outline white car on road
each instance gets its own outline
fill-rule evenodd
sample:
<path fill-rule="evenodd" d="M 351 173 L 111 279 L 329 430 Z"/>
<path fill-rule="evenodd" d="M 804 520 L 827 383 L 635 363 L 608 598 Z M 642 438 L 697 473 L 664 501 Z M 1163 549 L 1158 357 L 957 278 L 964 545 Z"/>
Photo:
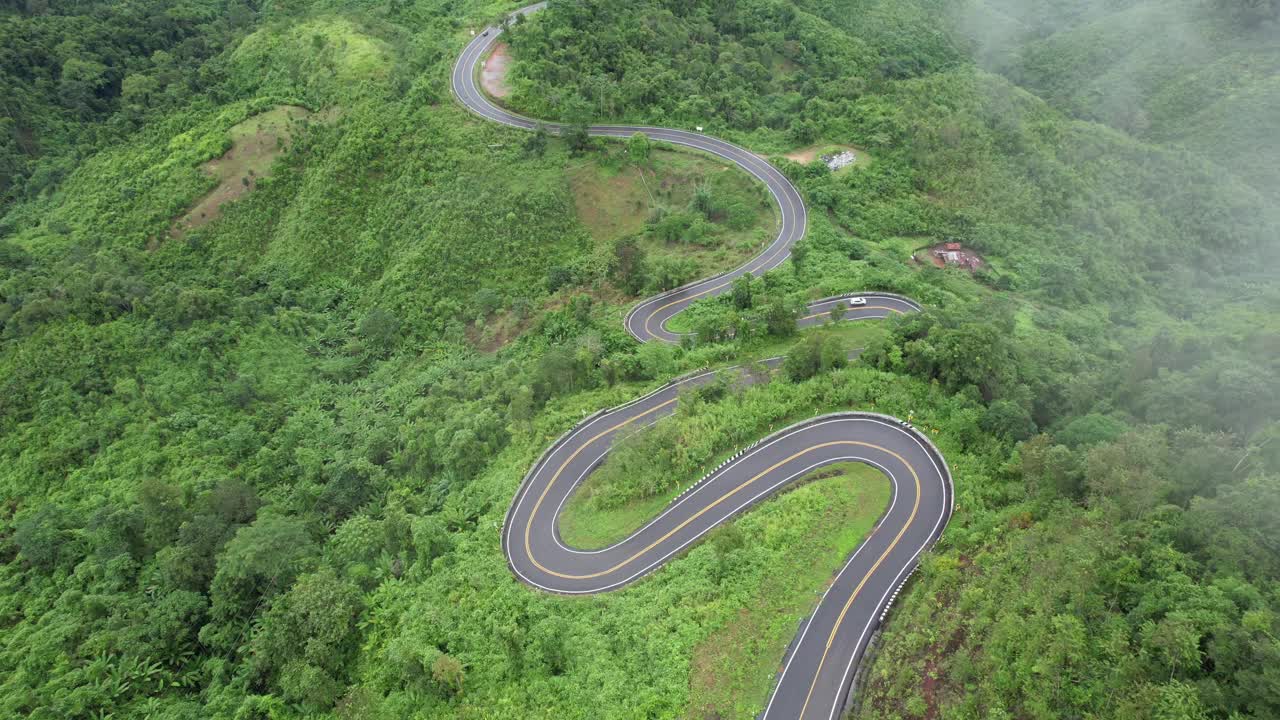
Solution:
<path fill-rule="evenodd" d="M 854 297 L 848 299 L 848 303 L 850 307 L 866 306 L 867 302 L 866 298 L 862 297 Z"/>

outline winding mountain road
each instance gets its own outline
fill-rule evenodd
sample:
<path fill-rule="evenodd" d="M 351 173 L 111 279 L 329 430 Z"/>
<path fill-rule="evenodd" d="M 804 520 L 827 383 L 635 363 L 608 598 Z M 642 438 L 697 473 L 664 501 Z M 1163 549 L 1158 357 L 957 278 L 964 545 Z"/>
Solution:
<path fill-rule="evenodd" d="M 836 462 L 858 461 L 883 470 L 892 482 L 892 501 L 875 529 L 843 565 L 787 653 L 762 718 L 833 719 L 846 707 L 854 672 L 872 633 L 923 551 L 936 541 L 953 511 L 954 496 L 951 475 L 942 456 L 924 435 L 894 418 L 865 412 L 844 412 L 812 418 L 775 433 L 740 452 L 673 501 L 658 517 L 610 548 L 588 551 L 567 547 L 558 536 L 557 517 L 573 491 L 605 457 L 615 439 L 634 428 L 654 423 L 674 410 L 680 392 L 716 379 L 716 371 L 687 376 L 625 405 L 595 413 L 554 443 L 530 470 L 508 510 L 501 541 L 512 571 L 524 582 L 543 591 L 575 595 L 617 590 L 657 569 L 719 525 L 811 471 Z M 587 129 L 591 136 L 626 138 L 641 131 L 653 140 L 691 147 L 733 162 L 765 184 L 780 210 L 779 232 L 768 247 L 741 267 L 642 301 L 625 318 L 626 329 L 640 341 L 677 342 L 680 336 L 665 328 L 668 320 L 698 299 L 727 292 L 733 279 L 745 274 L 758 275 L 781 264 L 807 228 L 806 208 L 797 190 L 776 167 L 741 147 L 700 133 L 658 127 L 599 125 Z M 459 100 L 471 111 L 492 121 L 527 130 L 541 126 L 556 134 L 563 126 L 524 118 L 498 107 L 478 88 L 477 69 L 502 31 L 493 26 L 478 34 L 466 47 L 453 69 L 452 87 Z M 913 300 L 886 293 L 861 293 L 868 303 L 845 312 L 845 319 L 866 319 L 921 310 Z M 817 324 L 843 297 L 812 302 L 799 325 Z M 736 371 L 738 382 L 759 380 L 745 368 Z M 516 12 L 524 15 L 544 8 L 541 2 Z"/>

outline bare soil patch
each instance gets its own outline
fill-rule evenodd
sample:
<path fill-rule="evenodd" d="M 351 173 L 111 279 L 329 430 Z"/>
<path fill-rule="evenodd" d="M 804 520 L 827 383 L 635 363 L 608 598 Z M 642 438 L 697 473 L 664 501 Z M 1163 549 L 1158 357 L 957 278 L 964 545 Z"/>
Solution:
<path fill-rule="evenodd" d="M 330 113 L 313 114 L 304 107 L 281 105 L 242 121 L 229 130 L 233 145 L 224 155 L 202 164 L 201 169 L 219 180 L 218 186 L 200 200 L 189 210 L 174 220 L 169 233 L 170 237 L 182 237 L 186 232 L 206 225 L 219 217 L 225 205 L 236 200 L 254 188 L 261 178 L 269 176 L 271 165 L 288 147 L 299 125 L 308 118 L 320 121 L 329 119 Z"/>
<path fill-rule="evenodd" d="M 816 159 L 821 148 L 817 146 L 813 146 L 808 148 L 803 148 L 784 155 L 786 158 L 802 164 L 806 164 Z"/>
<path fill-rule="evenodd" d="M 497 98 L 504 98 L 510 95 L 510 90 L 506 82 L 506 74 L 510 60 L 509 49 L 507 43 L 498 43 L 489 57 L 485 60 L 481 75 L 481 84 L 486 93 Z"/>

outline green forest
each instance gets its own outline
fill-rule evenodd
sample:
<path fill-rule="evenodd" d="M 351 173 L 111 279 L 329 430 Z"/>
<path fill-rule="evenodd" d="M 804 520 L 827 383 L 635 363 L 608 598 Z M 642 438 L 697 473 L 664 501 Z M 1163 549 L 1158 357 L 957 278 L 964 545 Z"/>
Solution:
<path fill-rule="evenodd" d="M 471 115 L 450 95 L 451 65 L 472 35 L 519 4 L 482 0 L 17 0 L 0 4 L 0 716 L 54 719 L 753 718 L 763 707 L 785 648 L 830 577 L 875 519 L 887 493 L 872 472 L 817 477 L 737 518 L 652 576 L 619 592 L 575 599 L 531 591 L 508 572 L 497 529 L 525 473 L 549 444 L 587 414 L 640 396 L 688 370 L 787 356 L 768 383 L 714 383 L 682 397 L 675 416 L 625 440 L 570 508 L 583 544 L 614 540 L 731 453 L 789 422 L 838 409 L 865 409 L 909 419 L 939 445 L 956 479 L 956 514 L 893 608 L 866 664 L 851 718 L 1233 720 L 1280 717 L 1280 83 L 1280 4 L 1272 0 L 635 0 L 560 0 L 509 27 L 511 109 L 565 123 L 630 121 L 707 131 L 769 157 L 800 189 L 809 208 L 809 232 L 786 264 L 676 318 L 691 334 L 679 347 L 635 343 L 621 321 L 636 299 L 736 264 L 773 231 L 763 192 L 711 160 L 644 141 L 616 142 L 507 129 Z M 804 301 L 859 289 L 905 293 L 927 307 L 909 317 L 796 331 Z M 822 145 L 848 145 L 872 160 L 839 172 L 784 156 Z M 940 242 L 961 242 L 985 259 L 975 273 L 920 260 Z M 607 206 L 584 188 L 621 178 L 631 183 Z"/>

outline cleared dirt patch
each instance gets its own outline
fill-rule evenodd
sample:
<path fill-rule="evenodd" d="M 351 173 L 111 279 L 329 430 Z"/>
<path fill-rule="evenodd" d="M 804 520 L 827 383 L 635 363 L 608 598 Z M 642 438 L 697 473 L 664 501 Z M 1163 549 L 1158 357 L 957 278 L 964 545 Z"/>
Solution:
<path fill-rule="evenodd" d="M 504 43 L 498 43 L 489 57 L 485 60 L 482 71 L 481 78 L 482 87 L 486 93 L 497 98 L 505 98 L 511 93 L 506 81 L 506 74 L 510 59 L 508 45 Z"/>
<path fill-rule="evenodd" d="M 784 155 L 786 158 L 802 164 L 806 164 L 816 159 L 821 148 L 817 146 L 807 148 L 803 148 Z"/>
<path fill-rule="evenodd" d="M 233 144 L 226 154 L 202 164 L 201 169 L 219 180 L 219 185 L 188 211 L 176 219 L 170 229 L 170 236 L 177 238 L 218 218 L 224 205 L 237 199 L 254 188 L 260 178 L 268 176 L 273 161 L 287 149 L 299 124 L 307 118 L 325 120 L 324 114 L 315 117 L 307 108 L 281 105 L 242 121 L 229 130 Z"/>

